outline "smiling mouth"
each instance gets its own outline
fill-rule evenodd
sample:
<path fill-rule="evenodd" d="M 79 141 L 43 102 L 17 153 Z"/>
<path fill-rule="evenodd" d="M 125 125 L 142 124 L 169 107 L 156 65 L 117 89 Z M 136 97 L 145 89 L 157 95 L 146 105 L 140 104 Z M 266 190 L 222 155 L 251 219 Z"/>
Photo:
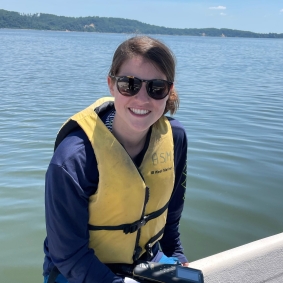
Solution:
<path fill-rule="evenodd" d="M 137 115 L 145 115 L 149 113 L 151 111 L 142 109 L 129 108 L 131 112 L 132 112 Z"/>

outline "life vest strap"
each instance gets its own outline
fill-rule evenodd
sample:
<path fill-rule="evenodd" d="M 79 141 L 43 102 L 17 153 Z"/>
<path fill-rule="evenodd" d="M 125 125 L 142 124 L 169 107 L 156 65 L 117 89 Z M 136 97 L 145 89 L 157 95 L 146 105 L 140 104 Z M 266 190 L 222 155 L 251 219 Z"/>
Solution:
<path fill-rule="evenodd" d="M 123 224 L 115 226 L 100 226 L 88 224 L 88 229 L 93 231 L 104 230 L 124 230 L 122 231 L 126 234 L 135 232 L 143 226 L 149 221 L 160 216 L 168 207 L 169 203 L 168 201 L 162 208 L 154 212 L 144 216 L 141 219 L 134 222 L 130 224 Z"/>
<path fill-rule="evenodd" d="M 148 260 L 151 260 L 153 257 L 154 256 L 152 251 L 152 247 L 153 243 L 155 243 L 159 238 L 160 237 L 163 235 L 165 228 L 164 226 L 158 233 L 149 240 L 145 246 L 146 251 Z"/>

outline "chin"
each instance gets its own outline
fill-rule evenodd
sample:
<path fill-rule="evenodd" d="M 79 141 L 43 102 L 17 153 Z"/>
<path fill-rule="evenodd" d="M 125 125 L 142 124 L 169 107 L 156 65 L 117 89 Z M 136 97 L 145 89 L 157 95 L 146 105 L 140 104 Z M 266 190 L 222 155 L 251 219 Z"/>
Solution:
<path fill-rule="evenodd" d="M 141 132 L 139 133 L 143 132 L 148 131 L 152 124 L 148 124 L 150 125 L 131 125 L 131 129 L 135 131 L 136 132 Z"/>

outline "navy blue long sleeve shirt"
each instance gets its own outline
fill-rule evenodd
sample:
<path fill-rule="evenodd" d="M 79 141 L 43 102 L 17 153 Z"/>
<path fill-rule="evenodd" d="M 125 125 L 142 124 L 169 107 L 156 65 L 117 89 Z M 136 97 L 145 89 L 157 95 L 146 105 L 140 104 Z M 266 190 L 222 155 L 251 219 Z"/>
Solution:
<path fill-rule="evenodd" d="M 99 175 L 96 158 L 92 146 L 82 129 L 70 133 L 60 144 L 54 153 L 46 173 L 45 193 L 46 226 L 47 236 L 44 242 L 44 250 L 45 256 L 43 268 L 43 276 L 48 275 L 54 264 L 67 279 L 69 283 L 84 283 L 109 282 L 116 283 L 124 281 L 116 275 L 96 257 L 95 252 L 88 247 L 89 239 L 88 222 L 89 218 L 88 209 L 89 197 L 95 193 L 99 180 Z M 163 236 L 159 243 L 164 254 L 169 257 L 174 255 L 182 262 L 187 262 L 180 240 L 179 223 L 183 208 L 186 184 L 187 139 L 184 128 L 177 120 L 169 118 L 172 127 L 174 146 L 175 183 L 168 209 L 167 220 Z M 147 149 L 146 146 L 134 161 L 138 167 Z M 155 252 L 158 248 L 158 244 L 155 244 Z"/>

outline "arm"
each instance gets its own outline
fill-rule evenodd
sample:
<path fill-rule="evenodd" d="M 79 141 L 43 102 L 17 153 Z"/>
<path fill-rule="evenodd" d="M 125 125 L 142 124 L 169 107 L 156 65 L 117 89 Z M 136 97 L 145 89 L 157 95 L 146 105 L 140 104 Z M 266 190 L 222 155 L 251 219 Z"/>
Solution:
<path fill-rule="evenodd" d="M 186 167 L 187 159 L 187 140 L 185 132 L 182 126 L 175 120 L 171 120 L 172 127 L 174 140 L 174 152 L 175 174 L 175 183 L 173 191 L 168 210 L 167 220 L 163 237 L 160 241 L 161 248 L 165 255 L 169 257 L 177 257 L 181 263 L 187 265 L 188 261 L 183 252 L 183 248 L 180 241 L 179 224 L 184 204 L 186 185 L 187 165 Z"/>
<path fill-rule="evenodd" d="M 93 152 L 88 144 L 80 145 L 80 147 L 73 146 L 74 137 L 62 143 L 61 149 L 58 148 L 53 158 L 46 174 L 46 191 L 45 195 L 48 256 L 54 264 L 68 281 L 69 283 L 82 282 L 86 283 L 105 282 L 123 282 L 122 278 L 118 277 L 96 257 L 93 250 L 88 248 L 89 235 L 88 228 L 88 199 L 90 195 L 94 193 L 96 188 L 95 179 L 92 173 L 87 171 L 91 168 L 94 173 L 93 167 L 95 158 Z M 86 157 L 91 155 L 91 158 Z"/>

